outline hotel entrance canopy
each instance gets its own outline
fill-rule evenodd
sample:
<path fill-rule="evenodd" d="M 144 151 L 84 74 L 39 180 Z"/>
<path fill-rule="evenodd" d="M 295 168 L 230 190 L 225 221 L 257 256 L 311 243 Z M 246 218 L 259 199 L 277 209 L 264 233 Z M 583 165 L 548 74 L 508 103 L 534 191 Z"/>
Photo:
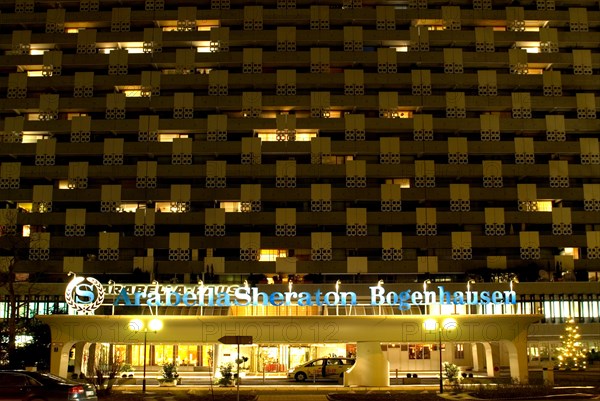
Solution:
<path fill-rule="evenodd" d="M 286 344 L 319 343 L 395 343 L 436 342 L 440 337 L 443 342 L 461 342 L 480 343 L 501 342 L 508 346 L 511 376 L 523 382 L 527 382 L 527 337 L 529 325 L 540 320 L 542 315 L 421 315 L 387 316 L 376 316 L 158 316 L 163 322 L 163 329 L 153 336 L 153 341 L 163 343 L 215 344 L 223 336 L 233 335 L 252 336 L 255 343 Z M 120 315 L 116 316 L 80 315 L 54 315 L 39 317 L 52 328 L 51 372 L 66 376 L 69 353 L 72 346 L 78 343 L 107 343 L 132 344 L 142 342 L 142 334 L 129 330 L 129 324 L 134 319 L 149 320 L 157 316 Z M 429 318 L 438 322 L 435 328 L 426 327 L 425 322 Z M 361 360 L 360 350 L 357 354 L 357 365 Z"/>

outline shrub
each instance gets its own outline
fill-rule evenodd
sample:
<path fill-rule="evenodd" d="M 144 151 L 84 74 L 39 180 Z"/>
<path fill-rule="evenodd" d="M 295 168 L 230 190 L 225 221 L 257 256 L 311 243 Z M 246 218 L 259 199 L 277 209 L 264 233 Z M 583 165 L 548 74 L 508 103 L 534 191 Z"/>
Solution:
<path fill-rule="evenodd" d="M 462 379 L 460 367 L 454 364 L 446 362 L 444 362 L 443 365 L 444 374 L 445 378 L 451 385 L 455 385 L 459 384 L 460 380 Z"/>
<path fill-rule="evenodd" d="M 228 363 L 219 366 L 219 371 L 221 375 L 221 377 L 217 379 L 216 384 L 220 385 L 221 386 L 231 386 L 233 382 L 233 364 L 229 363 Z"/>
<path fill-rule="evenodd" d="M 179 376 L 177 369 L 177 366 L 173 363 L 166 363 L 164 364 L 163 364 L 160 372 L 162 376 L 163 379 L 168 380 L 176 380 Z"/>
<path fill-rule="evenodd" d="M 478 398 L 491 399 L 529 398 L 544 396 L 548 395 L 552 393 L 552 386 L 542 385 L 537 385 L 521 384 L 517 382 L 514 382 L 509 384 L 499 384 L 494 386 L 486 385 L 480 385 L 473 395 Z"/>

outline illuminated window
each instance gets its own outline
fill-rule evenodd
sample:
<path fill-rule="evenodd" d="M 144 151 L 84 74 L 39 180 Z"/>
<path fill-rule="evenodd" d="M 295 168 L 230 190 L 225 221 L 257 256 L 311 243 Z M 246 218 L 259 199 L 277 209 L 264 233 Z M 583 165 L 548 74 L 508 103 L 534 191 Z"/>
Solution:
<path fill-rule="evenodd" d="M 401 46 L 397 47 L 391 47 L 393 48 L 398 52 L 408 52 L 408 46 Z"/>
<path fill-rule="evenodd" d="M 23 138 L 22 143 L 37 143 L 38 140 L 49 139 L 50 137 L 48 134 L 39 132 L 25 132 L 24 130 L 23 134 Z"/>
<path fill-rule="evenodd" d="M 23 225 L 22 233 L 22 237 L 30 237 L 31 230 L 31 226 L 29 225 Z"/>
<path fill-rule="evenodd" d="M 429 30 L 443 30 L 443 20 L 439 19 L 416 19 L 418 20 L 414 21 L 413 25 L 419 27 L 425 27 Z"/>
<path fill-rule="evenodd" d="M 32 203 L 17 203 L 17 209 L 21 209 L 19 210 L 23 212 L 29 212 L 29 214 L 32 210 Z"/>
<path fill-rule="evenodd" d="M 580 252 L 580 248 L 575 248 L 567 247 L 562 250 L 560 254 L 563 255 L 572 256 L 574 260 L 575 259 L 579 259 Z"/>
<path fill-rule="evenodd" d="M 304 130 L 296 130 L 295 141 L 299 142 L 304 141 L 310 142 L 312 138 L 318 137 L 318 131 Z M 278 141 L 277 137 L 276 130 L 255 130 L 254 132 L 257 137 L 261 139 L 261 141 Z"/>
<path fill-rule="evenodd" d="M 138 208 L 145 208 L 145 204 L 143 207 L 137 203 L 121 203 L 120 208 L 123 212 L 135 212 Z"/>
<path fill-rule="evenodd" d="M 17 335 L 15 338 L 15 343 L 16 347 L 22 347 L 33 342 L 34 340 L 34 338 L 30 335 Z"/>
<path fill-rule="evenodd" d="M 538 41 L 520 41 L 515 43 L 515 47 L 524 50 L 528 53 L 533 53 L 531 54 L 539 53 L 540 51 L 540 42 Z"/>
<path fill-rule="evenodd" d="M 386 179 L 385 182 L 387 184 L 396 184 L 401 186 L 401 188 L 410 188 L 410 179 L 406 178 L 393 178 L 389 179 Z"/>
<path fill-rule="evenodd" d="M 352 155 L 344 156 L 335 156 L 331 155 L 329 156 L 323 156 L 322 159 L 322 164 L 336 164 L 338 165 L 345 164 L 346 161 L 349 161 L 354 160 Z"/>
<path fill-rule="evenodd" d="M 221 201 L 223 202 L 219 202 L 219 208 L 224 209 L 226 213 L 230 213 L 241 212 L 241 202 L 237 201 Z"/>
<path fill-rule="evenodd" d="M 174 139 L 184 138 L 188 138 L 188 135 L 186 134 L 159 134 L 159 142 L 173 142 Z"/>
<path fill-rule="evenodd" d="M 287 250 L 277 249 L 261 249 L 260 252 L 259 261 L 262 262 L 275 262 L 276 258 L 287 257 Z"/>
<path fill-rule="evenodd" d="M 537 203 L 537 211 L 542 212 L 552 212 L 552 201 L 539 201 L 539 200 L 535 203 Z"/>
<path fill-rule="evenodd" d="M 506 31 L 506 27 L 502 26 L 494 26 L 493 29 L 493 31 Z"/>
<path fill-rule="evenodd" d="M 28 121 L 39 121 L 40 119 L 40 113 L 27 113 L 26 116 Z"/>
<path fill-rule="evenodd" d="M 27 72 L 27 76 L 30 77 L 42 77 L 42 71 L 40 70 L 28 70 Z"/>
<path fill-rule="evenodd" d="M 530 75 L 542 75 L 544 71 L 544 69 L 528 68 L 528 70 L 527 74 Z"/>
<path fill-rule="evenodd" d="M 156 212 L 167 213 L 171 213 L 171 203 L 169 202 L 155 202 L 155 208 Z"/>
<path fill-rule="evenodd" d="M 30 50 L 30 55 L 43 55 L 46 50 L 42 49 L 34 49 Z"/>
<path fill-rule="evenodd" d="M 215 28 L 219 27 L 219 20 L 197 20 L 196 23 L 198 32 L 199 31 L 209 31 L 213 28 Z M 174 32 L 178 31 L 178 29 L 176 25 L 171 25 L 167 26 L 163 26 L 161 27 L 163 32 Z"/>
<path fill-rule="evenodd" d="M 465 358 L 464 349 L 464 344 L 460 343 L 456 344 L 455 343 L 454 351 L 455 355 L 454 356 L 455 359 L 463 359 Z"/>
<path fill-rule="evenodd" d="M 197 45 L 197 52 L 200 53 L 209 53 L 211 52 L 210 47 L 210 42 L 208 41 L 199 41 Z"/>
<path fill-rule="evenodd" d="M 141 86 L 128 86 L 126 87 L 117 87 L 116 89 L 122 93 L 127 97 L 141 97 Z"/>
<path fill-rule="evenodd" d="M 144 53 L 143 47 L 141 42 L 134 42 L 129 44 L 129 46 L 125 46 L 121 48 L 124 49 L 130 54 L 140 54 Z M 101 54 L 110 54 L 111 51 L 121 49 L 119 48 L 102 48 L 97 50 Z"/>
<path fill-rule="evenodd" d="M 85 29 L 83 28 L 67 28 L 66 31 L 66 33 L 73 34 L 78 34 L 80 30 L 81 29 Z"/>
<path fill-rule="evenodd" d="M 67 120 L 71 120 L 75 117 L 80 117 L 87 116 L 87 114 L 85 113 L 67 113 Z"/>
<path fill-rule="evenodd" d="M 126 49 L 129 54 L 142 54 L 144 53 L 143 46 L 143 42 L 132 42 L 124 45 L 123 48 Z"/>
<path fill-rule="evenodd" d="M 409 355 L 409 359 L 431 359 L 431 345 L 415 344 L 409 344 L 408 349 Z"/>

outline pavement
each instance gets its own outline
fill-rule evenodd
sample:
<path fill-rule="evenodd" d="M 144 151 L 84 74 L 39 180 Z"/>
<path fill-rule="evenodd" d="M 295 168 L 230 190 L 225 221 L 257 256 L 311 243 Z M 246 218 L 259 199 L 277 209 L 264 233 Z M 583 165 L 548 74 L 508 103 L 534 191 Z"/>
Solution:
<path fill-rule="evenodd" d="M 258 394 L 258 401 L 308 401 L 327 401 L 326 394 L 331 393 L 357 393 L 380 392 L 394 393 L 399 392 L 436 392 L 440 389 L 436 386 L 424 385 L 408 385 L 384 387 L 349 387 L 330 385 L 317 386 L 297 385 L 270 385 L 268 386 L 240 386 L 240 394 Z M 212 392 L 209 386 L 186 386 L 180 385 L 175 388 L 169 387 L 148 386 L 146 396 L 143 398 L 147 401 L 176 401 L 173 392 L 181 393 L 182 392 L 194 395 L 203 395 Z M 442 397 L 450 401 L 465 401 L 476 399 L 465 393 L 461 394 L 443 393 Z M 141 393 L 141 386 L 115 386 L 115 390 L 137 393 Z M 214 394 L 235 394 L 237 389 L 233 387 L 224 388 L 220 387 L 213 387 Z"/>
<path fill-rule="evenodd" d="M 327 393 L 367 393 L 371 392 L 402 393 L 410 392 L 417 393 L 437 393 L 439 389 L 435 386 L 413 386 L 367 387 L 319 386 L 295 386 L 246 386 L 241 388 L 240 394 L 258 394 L 258 401 L 327 401 Z M 174 389 L 155 386 L 149 386 L 143 401 L 176 401 L 175 395 L 187 394 L 196 395 L 205 395 L 211 392 L 210 387 L 186 386 L 178 386 Z M 600 400 L 600 395 L 593 395 L 575 394 L 587 392 L 583 390 L 579 390 L 570 395 L 528 398 L 532 401 L 539 400 L 580 400 L 584 398 L 596 400 Z M 438 395 L 448 401 L 473 401 L 478 399 L 466 393 L 458 393 L 446 392 Z M 216 394 L 236 394 L 237 389 L 234 387 L 224 388 L 215 387 L 211 390 Z M 125 389 L 118 386 L 116 390 L 140 394 L 142 386 L 129 386 Z"/>

